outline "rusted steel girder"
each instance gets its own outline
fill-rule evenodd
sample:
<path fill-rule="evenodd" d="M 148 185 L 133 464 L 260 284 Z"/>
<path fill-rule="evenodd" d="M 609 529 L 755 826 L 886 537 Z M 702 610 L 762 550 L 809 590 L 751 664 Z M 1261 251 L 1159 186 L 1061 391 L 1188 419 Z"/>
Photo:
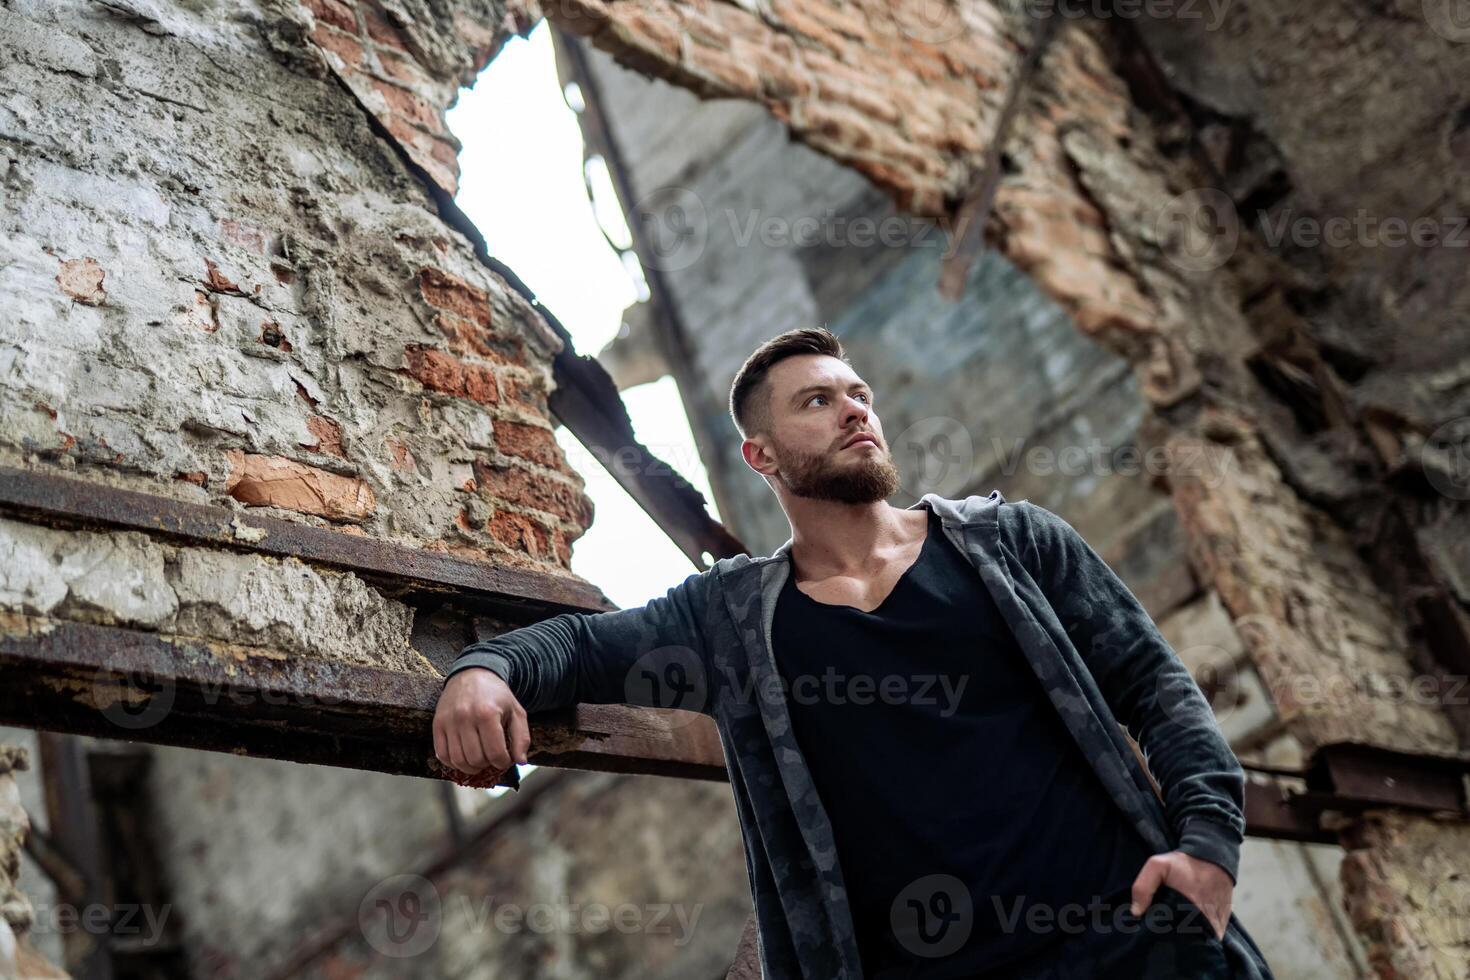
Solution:
<path fill-rule="evenodd" d="M 56 731 L 415 776 L 455 779 L 475 785 L 519 785 L 515 769 L 469 781 L 445 768 L 434 756 L 431 722 L 442 684 L 441 679 L 274 651 L 111 627 L 0 613 L 0 723 Z M 727 778 L 717 733 L 710 719 L 685 713 L 609 705 L 577 705 L 573 710 L 532 715 L 532 765 L 718 780 Z"/>
<path fill-rule="evenodd" d="M 604 611 L 615 608 L 597 588 L 568 577 L 502 566 L 258 514 L 243 514 L 227 507 L 193 503 L 68 477 L 10 467 L 0 467 L 0 513 L 62 527 L 135 530 L 163 539 L 298 559 L 353 572 L 395 598 L 427 593 L 452 594 L 523 625 L 566 611 Z"/>

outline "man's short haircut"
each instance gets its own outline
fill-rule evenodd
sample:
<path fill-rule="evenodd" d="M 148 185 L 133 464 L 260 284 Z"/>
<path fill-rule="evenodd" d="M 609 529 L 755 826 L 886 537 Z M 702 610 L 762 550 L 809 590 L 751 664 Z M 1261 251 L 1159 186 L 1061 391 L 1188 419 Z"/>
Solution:
<path fill-rule="evenodd" d="M 742 438 L 767 432 L 772 419 L 767 375 L 773 365 L 791 356 L 812 354 L 832 356 L 847 363 L 848 359 L 839 338 L 824 326 L 790 330 L 765 341 L 745 361 L 737 373 L 732 384 L 729 401 L 730 413 Z"/>

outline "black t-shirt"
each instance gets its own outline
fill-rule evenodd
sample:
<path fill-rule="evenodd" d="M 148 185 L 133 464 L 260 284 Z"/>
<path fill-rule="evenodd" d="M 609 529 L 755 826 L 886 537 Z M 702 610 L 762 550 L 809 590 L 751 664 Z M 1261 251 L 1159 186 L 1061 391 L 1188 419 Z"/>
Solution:
<path fill-rule="evenodd" d="M 1130 885 L 1152 851 L 1112 800 L 1072 739 L 972 565 L 945 536 L 938 517 L 931 510 L 927 538 L 917 559 L 873 612 L 818 602 L 797 589 L 790 575 L 774 610 L 773 647 L 786 690 L 794 732 L 831 822 L 867 978 L 973 977 L 1080 932 L 1098 899 L 1126 906 Z"/>

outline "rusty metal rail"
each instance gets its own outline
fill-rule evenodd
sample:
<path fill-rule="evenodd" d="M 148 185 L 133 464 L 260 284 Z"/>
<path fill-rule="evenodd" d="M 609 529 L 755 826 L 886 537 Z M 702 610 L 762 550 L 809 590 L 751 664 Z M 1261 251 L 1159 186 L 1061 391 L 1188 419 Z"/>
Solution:
<path fill-rule="evenodd" d="M 453 594 L 523 624 L 568 611 L 598 612 L 615 608 L 598 589 L 572 578 L 481 562 L 260 514 L 247 514 L 222 506 L 190 503 L 159 495 L 118 488 L 85 480 L 11 467 L 0 467 L 0 512 L 31 519 L 39 517 L 50 526 L 132 530 L 175 541 L 299 559 L 354 572 L 395 598 L 412 593 Z"/>
<path fill-rule="evenodd" d="M 442 679 L 243 646 L 167 636 L 121 628 L 0 613 L 0 722 L 56 731 L 423 777 L 456 778 L 434 756 L 431 725 Z M 708 718 L 681 713 L 607 705 L 577 705 L 573 710 L 532 715 L 532 764 L 555 767 L 718 780 L 727 778 L 717 733 Z M 476 785 L 519 785 L 515 770 L 474 781 Z"/>

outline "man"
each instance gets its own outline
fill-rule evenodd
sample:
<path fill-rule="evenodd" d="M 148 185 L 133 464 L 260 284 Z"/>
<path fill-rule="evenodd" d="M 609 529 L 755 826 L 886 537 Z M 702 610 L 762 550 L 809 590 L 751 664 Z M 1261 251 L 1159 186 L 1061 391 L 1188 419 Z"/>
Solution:
<path fill-rule="evenodd" d="M 992 494 L 956 501 L 929 494 L 906 510 L 886 503 L 899 484 L 872 395 L 830 331 L 803 328 L 766 341 L 742 366 L 729 396 L 746 463 L 770 485 L 791 524 L 792 536 L 772 557 L 724 559 L 640 608 L 597 614 L 564 614 L 464 649 L 447 679 L 433 725 L 437 756 L 468 774 L 527 761 L 528 713 L 584 701 L 689 708 L 712 716 L 722 738 L 746 849 L 764 976 L 771 978 L 1112 977 L 1269 979 L 1267 964 L 1230 909 L 1243 831 L 1243 773 L 1193 679 L 1126 586 L 1064 520 L 1036 505 Z M 1118 724 L 1136 738 L 1163 790 L 1157 794 Z"/>

